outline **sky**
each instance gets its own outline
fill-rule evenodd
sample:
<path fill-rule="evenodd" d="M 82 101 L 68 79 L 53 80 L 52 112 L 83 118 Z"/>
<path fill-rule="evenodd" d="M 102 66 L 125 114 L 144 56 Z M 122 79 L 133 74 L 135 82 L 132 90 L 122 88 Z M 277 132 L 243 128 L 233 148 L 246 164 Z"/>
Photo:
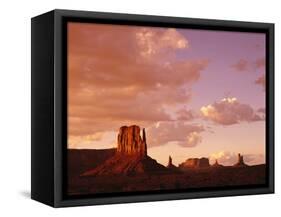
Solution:
<path fill-rule="evenodd" d="M 261 33 L 232 32 L 208 30 L 182 29 L 134 26 L 69 22 L 67 27 L 68 47 L 67 59 L 68 83 L 68 148 L 85 149 L 100 149 L 117 147 L 116 137 L 120 126 L 138 125 L 146 130 L 147 135 L 148 155 L 166 166 L 170 155 L 175 166 L 191 157 L 209 157 L 211 164 L 216 158 L 221 164 L 231 165 L 236 162 L 238 153 L 243 154 L 245 162 L 251 165 L 265 163 L 265 34 Z"/>

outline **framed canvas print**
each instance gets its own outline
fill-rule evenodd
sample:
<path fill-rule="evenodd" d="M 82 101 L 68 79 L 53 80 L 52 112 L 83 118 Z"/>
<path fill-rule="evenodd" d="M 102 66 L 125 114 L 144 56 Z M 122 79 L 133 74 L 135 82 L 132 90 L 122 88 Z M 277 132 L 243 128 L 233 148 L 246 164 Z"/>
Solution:
<path fill-rule="evenodd" d="M 228 21 L 90 12 L 61 10 L 55 10 L 32 19 L 32 198 L 36 200 L 55 207 L 179 199 L 274 193 L 274 24 L 264 23 Z"/>

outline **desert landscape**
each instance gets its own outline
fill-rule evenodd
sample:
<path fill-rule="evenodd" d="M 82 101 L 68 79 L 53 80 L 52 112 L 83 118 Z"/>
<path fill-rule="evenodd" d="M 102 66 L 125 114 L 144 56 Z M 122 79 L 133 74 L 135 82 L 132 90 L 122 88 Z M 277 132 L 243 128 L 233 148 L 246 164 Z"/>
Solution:
<path fill-rule="evenodd" d="M 177 166 L 173 164 L 171 155 L 166 166 L 162 165 L 147 155 L 147 149 L 145 129 L 142 130 L 142 134 L 139 126 L 134 125 L 128 127 L 124 126 L 120 128 L 117 138 L 117 148 L 96 150 L 91 149 L 85 150 L 80 150 L 68 149 L 68 195 L 75 195 L 129 192 L 185 189 L 192 189 L 210 187 L 223 187 L 265 184 L 266 170 L 265 164 L 248 166 L 244 161 L 242 155 L 238 154 L 237 159 L 237 163 L 232 166 L 224 166 L 217 161 L 211 165 L 208 158 L 204 157 L 200 158 L 190 158 Z"/>
<path fill-rule="evenodd" d="M 205 30 L 186 28 L 179 28 L 91 23 L 68 22 L 67 27 L 67 148 L 67 169 L 64 176 L 66 181 L 66 194 L 72 196 L 81 196 L 125 192 L 171 191 L 176 190 L 196 191 L 209 188 L 217 189 L 227 187 L 238 188 L 265 184 L 267 179 L 266 166 L 266 100 L 265 96 L 266 82 L 266 38 L 264 33 Z"/>

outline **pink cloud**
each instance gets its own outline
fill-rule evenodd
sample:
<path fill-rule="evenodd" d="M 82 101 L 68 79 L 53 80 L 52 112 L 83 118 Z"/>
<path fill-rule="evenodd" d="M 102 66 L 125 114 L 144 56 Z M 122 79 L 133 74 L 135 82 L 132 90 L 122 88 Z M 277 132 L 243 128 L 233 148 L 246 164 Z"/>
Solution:
<path fill-rule="evenodd" d="M 190 124 L 186 123 L 182 121 L 177 121 L 179 122 L 159 122 L 151 127 L 147 128 L 147 141 L 149 146 L 158 146 L 166 144 L 170 142 L 174 142 L 181 146 L 186 147 L 193 147 L 200 143 L 202 140 L 200 133 L 204 131 L 204 127 L 202 125 Z"/>
<path fill-rule="evenodd" d="M 262 89 L 265 90 L 265 84 L 266 86 L 265 81 L 265 74 L 263 74 L 255 80 L 255 84 L 260 85 L 264 88 Z"/>
<path fill-rule="evenodd" d="M 70 23 L 68 27 L 69 44 L 68 42 L 69 57 L 68 66 L 71 77 L 74 73 L 75 79 L 70 79 L 70 83 L 74 86 L 80 85 L 84 86 L 88 83 L 100 86 L 118 86 L 131 85 L 135 82 L 135 86 L 154 88 L 158 84 L 164 83 L 167 85 L 176 85 L 191 81 L 198 79 L 198 71 L 206 66 L 207 61 L 196 60 L 194 61 L 175 61 L 174 55 L 176 50 L 188 49 L 188 40 L 174 29 L 158 28 L 130 27 L 114 25 L 116 26 L 97 24 L 82 24 Z M 184 76 L 181 81 L 177 76 Z"/>
<path fill-rule="evenodd" d="M 265 59 L 266 58 L 262 57 L 257 59 L 253 61 L 252 61 L 245 59 L 241 59 L 239 60 L 234 64 L 231 66 L 238 71 L 253 71 L 258 69 L 259 70 L 265 70 Z"/>
<path fill-rule="evenodd" d="M 250 65 L 249 61 L 248 61 L 244 59 L 239 59 L 241 60 L 237 60 L 239 61 L 231 66 L 234 68 L 238 71 L 248 71 L 250 67 Z"/>
<path fill-rule="evenodd" d="M 263 114 L 265 114 L 266 111 L 265 108 L 260 108 L 256 111 Z"/>
<path fill-rule="evenodd" d="M 148 28 L 142 27 L 144 28 L 139 28 L 136 32 L 136 37 L 137 45 L 139 46 L 140 50 L 140 55 L 145 58 L 150 58 L 163 52 L 170 51 L 170 49 L 183 49 L 188 47 L 189 43 L 186 38 L 182 36 L 179 32 L 174 29 L 170 28 L 166 30 L 160 29 L 159 28 L 155 30 L 155 29 Z"/>
<path fill-rule="evenodd" d="M 257 113 L 250 105 L 240 103 L 236 98 L 225 98 L 220 101 L 206 106 L 201 107 L 200 111 L 201 111 L 202 116 L 207 120 L 209 120 L 215 123 L 223 125 L 231 125 L 236 124 L 242 122 L 251 122 L 264 120 L 264 118 Z"/>
<path fill-rule="evenodd" d="M 171 113 L 176 113 L 178 109 L 190 101 L 192 85 L 200 79 L 200 74 L 208 65 L 208 59 L 196 59 L 178 60 L 175 56 L 177 51 L 189 48 L 189 41 L 179 32 L 175 29 L 140 27 L 132 27 L 113 25 L 69 23 L 68 28 L 68 84 L 69 134 L 86 135 L 107 130 L 116 130 L 122 125 L 137 124 L 143 126 L 149 126 L 159 121 L 170 121 L 175 119 Z M 179 114 L 189 118 L 187 113 Z"/>
<path fill-rule="evenodd" d="M 196 116 L 194 112 L 185 108 L 179 110 L 176 112 L 177 118 L 175 119 L 180 120 L 186 121 L 190 120 L 193 120 L 195 117 Z"/>
<path fill-rule="evenodd" d="M 103 133 L 99 132 L 98 133 L 90 134 L 91 135 L 77 136 L 73 136 L 73 135 L 68 137 L 68 144 L 69 148 L 76 148 L 78 143 L 80 146 L 82 142 L 84 144 L 82 145 L 87 145 L 93 142 L 94 141 L 100 141 L 103 137 Z"/>
<path fill-rule="evenodd" d="M 264 69 L 265 67 L 265 58 L 260 58 L 256 60 L 255 63 L 255 67 L 258 69 Z"/>

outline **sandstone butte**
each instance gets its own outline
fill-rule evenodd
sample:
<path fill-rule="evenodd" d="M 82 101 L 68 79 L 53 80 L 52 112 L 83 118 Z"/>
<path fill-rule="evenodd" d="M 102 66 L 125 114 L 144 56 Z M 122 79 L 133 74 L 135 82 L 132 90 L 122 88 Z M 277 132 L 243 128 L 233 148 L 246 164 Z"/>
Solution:
<path fill-rule="evenodd" d="M 85 172 L 80 176 L 112 175 L 126 175 L 145 174 L 149 174 L 166 173 L 170 170 L 147 155 L 147 147 L 145 129 L 142 130 L 142 137 L 140 131 L 140 127 L 135 125 L 131 126 L 122 126 L 119 130 L 117 138 L 117 147 L 116 154 L 112 157 L 107 160 L 102 164 L 91 170 Z"/>
<path fill-rule="evenodd" d="M 190 158 L 188 159 L 184 162 L 180 164 L 179 163 L 179 168 L 201 168 L 208 167 L 210 166 L 209 161 L 209 160 L 210 159 L 202 157 L 204 158 Z"/>

